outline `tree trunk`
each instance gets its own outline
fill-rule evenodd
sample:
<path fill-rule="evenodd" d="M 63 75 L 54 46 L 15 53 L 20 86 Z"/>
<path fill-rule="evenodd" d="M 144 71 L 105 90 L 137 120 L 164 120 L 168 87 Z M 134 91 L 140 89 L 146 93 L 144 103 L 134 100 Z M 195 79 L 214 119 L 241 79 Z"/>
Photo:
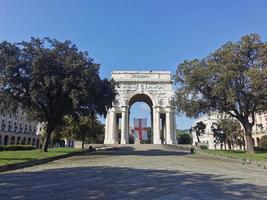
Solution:
<path fill-rule="evenodd" d="M 85 137 L 84 135 L 82 138 L 82 149 L 84 149 Z"/>
<path fill-rule="evenodd" d="M 231 150 L 232 148 L 231 143 L 228 139 L 228 149 Z"/>
<path fill-rule="evenodd" d="M 198 143 L 200 143 L 199 135 L 197 134 L 196 133 Z"/>
<path fill-rule="evenodd" d="M 246 142 L 246 148 L 248 153 L 255 153 L 253 148 L 252 135 L 252 126 L 248 124 L 248 125 L 245 126 L 245 130 Z"/>
<path fill-rule="evenodd" d="M 45 136 L 44 142 L 42 146 L 42 152 L 47 152 L 50 141 L 51 136 L 53 129 L 49 124 L 48 122 L 47 127 L 47 128 Z"/>

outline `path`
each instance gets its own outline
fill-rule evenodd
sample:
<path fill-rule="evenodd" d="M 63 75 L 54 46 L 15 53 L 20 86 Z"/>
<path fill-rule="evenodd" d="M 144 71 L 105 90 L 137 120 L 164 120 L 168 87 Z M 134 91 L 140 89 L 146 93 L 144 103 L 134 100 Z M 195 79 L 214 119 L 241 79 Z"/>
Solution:
<path fill-rule="evenodd" d="M 148 145 L 147 146 L 141 145 L 132 146 L 128 145 L 119 150 L 105 151 L 100 151 L 90 154 L 63 159 L 46 164 L 2 174 L 0 174 L 0 199 L 6 200 L 13 199 L 38 200 L 49 199 L 47 200 L 92 199 L 165 199 L 177 199 L 181 200 L 202 199 L 241 199 L 245 200 L 250 199 L 267 199 L 267 170 L 256 167 L 253 165 L 244 165 L 240 162 L 224 159 L 219 159 L 203 155 L 193 155 L 180 151 L 164 150 L 158 146 Z"/>

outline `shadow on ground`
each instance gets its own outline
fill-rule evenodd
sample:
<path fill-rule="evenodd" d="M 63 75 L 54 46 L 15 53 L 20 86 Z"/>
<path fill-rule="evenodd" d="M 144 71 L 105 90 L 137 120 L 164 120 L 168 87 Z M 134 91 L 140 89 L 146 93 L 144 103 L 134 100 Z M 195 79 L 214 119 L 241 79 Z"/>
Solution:
<path fill-rule="evenodd" d="M 179 156 L 188 155 L 190 154 L 189 151 L 181 151 L 170 150 L 156 149 L 140 150 L 136 150 L 132 147 L 119 147 L 121 148 L 108 150 L 94 152 L 93 154 L 102 155 L 106 155 L 113 156 L 111 155 L 118 156 L 130 155 L 141 156 Z M 87 156 L 89 154 L 83 154 Z M 92 154 L 91 152 L 90 154 Z"/>
<path fill-rule="evenodd" d="M 191 200 L 196 199 L 201 200 L 214 199 L 223 200 L 227 199 L 232 200 L 243 199 L 241 200 L 255 199 L 267 199 L 267 187 L 259 186 L 251 184 L 245 184 L 237 183 L 235 179 L 228 179 L 218 176 L 195 173 L 187 173 L 176 171 L 139 169 L 110 167 L 80 167 L 78 168 L 71 168 L 53 169 L 36 172 L 0 174 L 0 196 L 2 200 L 17 199 L 37 200 L 50 199 L 48 200 L 90 199 L 168 199 Z"/>

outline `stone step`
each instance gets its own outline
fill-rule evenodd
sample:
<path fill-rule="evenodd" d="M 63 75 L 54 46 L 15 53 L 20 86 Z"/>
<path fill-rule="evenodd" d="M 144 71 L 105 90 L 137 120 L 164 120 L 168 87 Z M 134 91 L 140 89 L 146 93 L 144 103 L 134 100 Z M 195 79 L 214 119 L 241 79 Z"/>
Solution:
<path fill-rule="evenodd" d="M 109 147 L 117 147 L 115 148 L 127 147 L 132 148 L 137 151 L 144 151 L 153 149 L 168 150 L 186 151 L 190 151 L 192 145 L 177 145 L 159 144 L 104 144 L 106 145 L 100 144 L 91 144 L 92 146 L 97 147 L 104 147 L 102 146 Z"/>

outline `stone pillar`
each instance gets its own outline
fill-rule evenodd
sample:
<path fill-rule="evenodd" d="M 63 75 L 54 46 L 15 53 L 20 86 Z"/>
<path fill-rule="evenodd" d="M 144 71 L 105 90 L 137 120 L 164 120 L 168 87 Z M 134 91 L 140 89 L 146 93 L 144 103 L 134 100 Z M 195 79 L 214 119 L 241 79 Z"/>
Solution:
<path fill-rule="evenodd" d="M 109 143 L 111 144 L 115 144 L 116 142 L 116 121 L 117 123 L 116 117 L 116 113 L 115 111 L 111 111 L 110 113 L 110 117 L 109 121 L 110 123 L 109 128 L 110 138 Z"/>
<path fill-rule="evenodd" d="M 154 130 L 154 142 L 152 143 L 157 144 L 161 144 L 160 133 L 160 113 L 159 108 L 154 109 L 155 112 L 154 113 L 154 124 L 153 122 Z"/>
<path fill-rule="evenodd" d="M 162 119 L 162 131 L 163 141 L 164 139 L 163 144 L 164 144 L 168 143 L 167 142 L 166 127 L 166 117 Z"/>
<path fill-rule="evenodd" d="M 126 126 L 127 128 L 127 123 L 126 114 L 127 116 L 126 111 L 125 107 L 122 111 L 122 115 L 121 126 L 121 144 L 126 144 L 127 142 L 126 133 L 127 135 L 126 131 L 127 133 Z"/>
<path fill-rule="evenodd" d="M 109 121 L 109 112 L 108 110 L 106 118 L 105 131 L 105 135 L 104 144 L 109 144 L 110 135 L 110 131 L 109 127 L 110 129 L 109 124 L 110 124 Z"/>
<path fill-rule="evenodd" d="M 166 114 L 166 130 L 167 134 L 166 132 L 167 137 L 166 140 L 167 144 L 173 144 L 172 135 L 173 135 L 172 128 L 172 124 L 173 122 L 171 114 L 172 114 L 169 110 Z"/>
<path fill-rule="evenodd" d="M 153 126 L 154 120 L 154 114 L 152 106 L 151 109 L 151 114 L 150 112 L 151 116 L 151 144 L 155 143 L 153 142 L 154 140 L 154 124 Z"/>
<path fill-rule="evenodd" d="M 173 144 L 178 144 L 176 133 L 176 116 L 175 112 L 172 112 L 173 126 Z"/>

